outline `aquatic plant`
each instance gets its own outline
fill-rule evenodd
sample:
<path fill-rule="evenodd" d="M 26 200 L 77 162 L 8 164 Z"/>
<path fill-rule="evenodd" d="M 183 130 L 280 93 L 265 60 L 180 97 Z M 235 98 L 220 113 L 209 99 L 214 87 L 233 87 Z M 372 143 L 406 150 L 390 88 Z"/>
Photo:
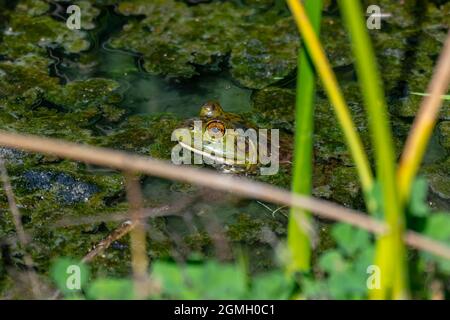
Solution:
<path fill-rule="evenodd" d="M 450 71 L 445 58 L 438 63 L 439 68 L 436 74 L 436 78 L 442 80 L 430 88 L 434 90 L 434 106 L 429 108 L 431 115 L 419 117 L 419 133 L 414 134 L 411 143 L 417 152 L 406 158 L 407 164 L 400 166 L 399 172 L 401 180 L 397 186 L 392 138 L 387 117 L 387 110 L 381 85 L 381 81 L 376 67 L 375 56 L 361 15 L 362 9 L 358 3 L 342 0 L 340 4 L 345 23 L 350 33 L 353 51 L 356 58 L 356 70 L 367 109 L 375 152 L 377 175 L 381 190 L 381 198 L 376 199 L 374 195 L 374 189 L 364 152 L 349 117 L 346 105 L 319 41 L 312 28 L 301 1 L 287 0 L 291 9 L 318 73 L 324 83 L 326 91 L 336 110 L 342 129 L 346 134 L 347 142 L 360 173 L 361 182 L 366 194 L 366 206 L 371 213 L 381 210 L 390 230 L 378 238 L 375 263 L 381 270 L 383 277 L 381 288 L 371 291 L 372 298 L 406 298 L 408 294 L 408 277 L 405 252 L 402 236 L 405 224 L 404 209 L 405 192 L 411 188 L 412 177 L 417 169 L 427 141 L 431 134 L 431 129 L 434 123 L 433 118 L 429 118 L 437 115 L 439 96 L 445 89 L 450 79 Z M 442 54 L 444 58 L 448 49 L 445 46 Z M 421 122 L 422 118 L 428 119 Z M 402 175 L 407 175 L 405 180 Z"/>
<path fill-rule="evenodd" d="M 295 117 L 295 149 L 292 173 L 292 191 L 297 193 L 310 195 L 312 190 L 312 175 L 313 159 L 312 155 L 313 145 L 315 89 L 315 77 L 314 68 L 311 62 L 305 47 L 303 46 L 299 54 L 297 72 L 296 116 Z M 290 250 L 292 263 L 287 268 L 292 271 L 308 271 L 310 268 L 311 244 L 309 237 L 309 230 L 304 229 L 310 218 L 308 213 L 297 208 L 292 208 L 290 214 L 288 225 L 288 245 Z M 318 35 L 321 21 L 322 1 L 306 1 L 306 10 L 315 31 Z"/>

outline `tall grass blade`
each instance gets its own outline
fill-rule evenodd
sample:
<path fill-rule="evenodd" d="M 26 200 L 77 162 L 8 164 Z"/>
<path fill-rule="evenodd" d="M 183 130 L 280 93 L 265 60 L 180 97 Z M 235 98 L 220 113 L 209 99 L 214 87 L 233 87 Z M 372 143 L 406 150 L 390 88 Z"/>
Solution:
<path fill-rule="evenodd" d="M 427 89 L 427 93 L 421 104 L 419 111 L 414 122 L 403 151 L 398 170 L 397 175 L 399 182 L 401 201 L 408 202 L 411 185 L 416 175 L 435 125 L 442 103 L 442 99 L 449 99 L 449 96 L 442 95 L 448 90 L 450 82 L 450 32 L 449 32 L 442 51 L 438 60 L 432 79 L 429 84 Z"/>
<path fill-rule="evenodd" d="M 327 94 L 334 108 L 337 118 L 342 129 L 351 154 L 356 165 L 357 170 L 365 196 L 371 192 L 373 184 L 373 178 L 369 163 L 360 138 L 351 117 L 349 109 L 345 101 L 334 74 L 323 49 L 300 0 L 286 0 L 289 6 L 300 32 L 305 45 L 317 72 L 323 83 Z M 370 203 L 366 203 L 371 211 Z"/>
<path fill-rule="evenodd" d="M 374 52 L 362 13 L 362 8 L 359 1 L 351 0 L 340 0 L 339 3 L 345 24 L 350 34 L 353 52 L 356 59 L 356 69 L 366 108 L 375 152 L 377 176 L 382 188 L 384 218 L 391 229 L 388 234 L 379 238 L 376 255 L 376 264 L 381 268 L 381 290 L 371 290 L 371 298 L 406 298 L 408 294 L 406 257 L 402 236 L 404 229 L 404 213 L 398 197 L 398 189 L 396 183 L 396 172 L 393 142 L 385 100 L 380 76 L 378 71 Z"/>
<path fill-rule="evenodd" d="M 296 100 L 295 137 L 295 148 L 292 179 L 292 192 L 310 195 L 312 188 L 312 157 L 314 121 L 315 79 L 314 67 L 305 48 L 303 46 L 299 53 L 297 77 Z M 298 208 L 292 207 L 290 213 L 288 227 L 288 244 L 291 255 L 291 264 L 287 266 L 289 271 L 308 271 L 310 268 L 311 246 L 310 239 L 307 231 L 302 226 L 309 224 L 302 221 L 309 221 L 310 217 L 310 213 L 304 210 Z M 319 34 L 321 16 L 322 0 L 307 0 L 305 5 L 306 11 L 316 33 Z"/>

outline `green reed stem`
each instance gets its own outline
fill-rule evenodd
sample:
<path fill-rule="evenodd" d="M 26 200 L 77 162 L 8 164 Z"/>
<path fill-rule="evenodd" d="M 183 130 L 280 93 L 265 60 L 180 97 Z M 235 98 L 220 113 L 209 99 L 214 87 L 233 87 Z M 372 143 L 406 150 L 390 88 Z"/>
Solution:
<path fill-rule="evenodd" d="M 351 0 L 340 0 L 339 3 L 346 27 L 351 35 L 353 53 L 356 59 L 356 69 L 367 112 L 375 154 L 378 179 L 382 188 L 384 217 L 389 227 L 389 233 L 380 237 L 377 242 L 376 256 L 375 260 L 381 271 L 381 288 L 377 290 L 371 290 L 368 295 L 372 298 L 382 299 L 391 298 L 406 298 L 408 294 L 406 253 L 402 238 L 404 229 L 405 219 L 403 209 L 400 203 L 396 181 L 396 169 L 393 142 L 381 79 L 377 67 L 376 60 L 363 15 L 363 10 L 359 1 Z"/>
<path fill-rule="evenodd" d="M 297 74 L 296 103 L 295 134 L 295 147 L 292 178 L 292 191 L 296 193 L 310 195 L 312 190 L 312 169 L 313 165 L 312 152 L 313 146 L 315 83 L 315 74 L 314 67 L 304 46 L 299 51 Z M 308 231 L 303 228 L 304 225 L 309 225 L 310 213 L 304 210 L 293 207 L 290 212 L 288 227 L 288 244 L 291 255 L 291 263 L 288 267 L 288 271 L 308 271 L 310 267 L 311 247 Z M 317 35 L 320 29 L 322 0 L 307 0 L 305 4 L 306 12 Z"/>
<path fill-rule="evenodd" d="M 312 62 L 318 75 L 323 82 L 324 88 L 333 107 L 339 124 L 343 132 L 348 148 L 355 163 L 358 174 L 366 200 L 366 205 L 371 213 L 373 210 L 373 204 L 368 197 L 373 187 L 373 180 L 371 168 L 361 140 L 354 124 L 352 120 L 350 111 L 346 103 L 337 81 L 336 77 L 327 58 L 323 48 L 311 24 L 301 1 L 299 0 L 286 0 L 302 37 L 303 42 L 308 52 Z"/>

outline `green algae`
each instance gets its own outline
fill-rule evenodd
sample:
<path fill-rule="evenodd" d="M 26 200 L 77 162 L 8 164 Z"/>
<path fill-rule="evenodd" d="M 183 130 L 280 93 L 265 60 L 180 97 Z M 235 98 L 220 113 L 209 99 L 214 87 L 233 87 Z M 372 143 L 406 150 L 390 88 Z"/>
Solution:
<path fill-rule="evenodd" d="M 335 17 L 331 16 L 323 16 L 322 21 L 320 39 L 323 45 L 325 52 L 330 63 L 334 68 L 338 67 L 347 66 L 353 63 L 353 58 L 351 52 L 350 43 L 345 29 L 340 18 Z"/>
<path fill-rule="evenodd" d="M 235 44 L 232 49 L 230 58 L 231 74 L 241 85 L 251 88 L 259 89 L 276 82 L 290 75 L 296 69 L 296 54 L 299 47 L 299 40 L 293 20 L 288 18 L 278 20 L 274 25 L 251 25 L 242 27 L 243 39 Z"/>
<path fill-rule="evenodd" d="M 90 107 L 99 107 L 119 103 L 121 100 L 121 96 L 114 92 L 119 86 L 119 84 L 113 80 L 97 78 L 92 78 L 87 80 L 74 81 L 69 83 L 64 86 L 60 86 L 56 89 L 50 90 L 46 96 L 47 100 L 58 105 L 70 110 L 82 109 Z"/>
<path fill-rule="evenodd" d="M 138 115 L 130 116 L 127 120 L 120 124 L 116 130 L 104 140 L 104 146 L 111 147 L 128 151 L 146 154 L 162 159 L 170 159 L 171 150 L 175 143 L 171 141 L 171 132 L 180 124 L 180 120 L 173 116 L 161 114 L 162 115 Z"/>
<path fill-rule="evenodd" d="M 47 71 L 49 62 L 47 59 L 37 55 L 28 55 L 18 59 L 14 62 L 6 61 L 0 61 L 0 103 L 7 104 L 18 104 L 24 107 L 30 107 L 47 91 L 57 87 L 59 80 L 49 76 Z"/>
<path fill-rule="evenodd" d="M 450 152 L 450 121 L 441 121 L 443 122 L 439 123 L 438 128 L 440 136 L 440 142 L 443 147 L 447 149 L 447 152 Z"/>
<path fill-rule="evenodd" d="M 40 16 L 48 12 L 50 8 L 50 4 L 44 1 L 40 0 L 27 0 L 19 2 L 15 8 L 15 12 L 25 13 L 25 14 L 33 17 L 34 16 Z"/>
<path fill-rule="evenodd" d="M 85 30 L 91 30 L 95 28 L 96 27 L 96 23 L 95 21 L 100 14 L 101 10 L 96 7 L 92 4 L 92 1 L 87 1 L 84 0 L 80 1 L 75 1 L 74 4 L 80 7 L 81 17 L 81 28 Z"/>
<path fill-rule="evenodd" d="M 252 98 L 252 112 L 260 117 L 262 121 L 268 124 L 274 128 L 281 128 L 293 133 L 294 129 L 295 109 L 295 92 L 294 90 L 275 87 L 268 87 L 253 93 Z"/>
<path fill-rule="evenodd" d="M 291 19 L 280 19 L 274 26 L 246 23 L 246 19 L 252 12 L 246 8 L 238 7 L 230 3 L 214 3 L 190 7 L 176 1 L 156 1 L 149 3 L 137 1 L 120 3 L 117 12 L 127 15 L 145 15 L 144 20 L 134 21 L 124 26 L 122 33 L 112 41 L 111 46 L 118 48 L 124 48 L 142 54 L 144 58 L 144 67 L 149 73 L 165 75 L 171 78 L 189 78 L 198 74 L 197 66 L 202 66 L 217 71 L 217 65 L 230 55 L 231 74 L 241 85 L 251 88 L 261 88 L 286 76 L 296 68 L 296 53 L 299 43 L 294 23 Z"/>
<path fill-rule="evenodd" d="M 372 30 L 371 34 L 373 38 L 383 81 L 388 94 L 389 110 L 394 114 L 401 117 L 414 117 L 418 110 L 421 98 L 410 93 L 413 92 L 425 92 L 432 75 L 436 59 L 442 48 L 446 32 L 449 26 L 448 15 L 449 5 L 437 5 L 433 3 L 421 2 L 417 4 L 413 2 L 406 2 L 398 6 L 384 0 L 382 7 L 392 11 L 392 15 L 396 19 L 387 19 L 380 30 Z M 444 101 L 442 110 L 440 114 L 440 119 L 448 119 L 450 115 L 450 105 L 449 101 Z"/>
<path fill-rule="evenodd" d="M 30 16 L 26 14 L 16 13 L 10 15 L 6 29 L 3 35 L 3 40 L 0 44 L 0 52 L 7 57 L 11 59 L 16 59 L 22 56 L 32 53 L 46 55 L 46 48 L 61 47 L 69 53 L 78 53 L 89 48 L 90 45 L 83 30 L 69 30 L 63 22 L 57 21 L 50 17 L 45 15 L 41 16 Z"/>
<path fill-rule="evenodd" d="M 447 200 L 447 206 L 450 199 L 450 158 L 447 158 L 446 160 L 432 164 L 423 166 L 421 172 L 426 178 L 432 192 L 441 198 Z"/>
<path fill-rule="evenodd" d="M 10 16 L 0 24 L 6 26 L 0 42 L 0 121 L 2 129 L 59 138 L 80 143 L 105 146 L 168 160 L 173 143 L 169 136 L 184 114 L 184 104 L 176 105 L 176 114 L 133 115 L 128 104 L 121 101 L 121 68 L 112 81 L 109 73 L 95 74 L 98 56 L 87 50 L 90 46 L 84 31 L 68 31 L 64 23 L 49 16 L 47 2 L 30 0 L 21 2 L 14 12 L 1 13 Z M 150 3 L 124 1 L 116 9 L 128 20 L 123 30 L 113 38 L 112 46 L 142 53 L 144 69 L 151 73 L 172 78 L 190 78 L 224 69 L 241 85 L 255 89 L 251 100 L 252 111 L 245 115 L 255 120 L 261 127 L 278 128 L 289 138 L 294 128 L 294 90 L 282 86 L 279 80 L 289 77 L 294 71 L 299 40 L 292 20 L 269 12 L 273 1 L 247 0 L 244 6 L 220 2 L 187 6 L 181 2 L 158 0 Z M 119 223 L 94 223 L 86 226 L 52 227 L 61 219 L 108 215 L 114 212 L 125 212 L 128 208 L 124 194 L 123 176 L 118 172 L 97 170 L 83 164 L 46 156 L 23 153 L 15 154 L 5 151 L 8 168 L 23 216 L 23 222 L 32 239 L 32 255 L 39 273 L 46 274 L 52 257 L 69 256 L 79 259 L 117 227 Z M 401 21 L 393 20 L 379 30 L 372 32 L 390 99 L 390 112 L 404 118 L 414 117 L 421 98 L 407 94 L 411 91 L 424 92 L 445 34 L 442 29 L 448 26 L 448 5 L 438 6 L 430 2 L 423 25 L 424 34 L 417 34 L 418 27 L 412 23 L 414 16 L 401 10 L 396 13 Z M 331 106 L 320 89 L 316 109 L 314 195 L 356 208 L 362 208 L 361 194 L 354 169 Z M 267 243 L 267 233 L 283 236 L 286 232 L 280 209 L 274 217 L 263 205 L 233 203 L 233 209 L 218 207 L 206 214 L 219 217 L 231 246 L 250 246 L 251 269 L 274 268 L 273 250 Z M 148 253 L 152 259 L 173 256 L 175 250 L 185 258 L 193 252 L 213 256 L 213 236 L 198 226 L 172 223 L 172 216 L 149 220 L 151 226 Z M 338 18 L 330 16 L 324 19 L 323 38 L 328 57 L 338 72 L 338 76 L 364 142 L 367 147 L 368 135 L 363 111 L 356 83 L 345 75 L 352 63 L 348 41 Z M 30 170 L 70 176 L 77 182 L 95 186 L 97 191 L 89 196 L 86 201 L 61 202 L 60 186 L 55 185 L 48 189 L 29 189 L 24 176 Z M 123 239 L 91 263 L 96 276 L 126 276 L 131 271 L 128 239 Z M 424 165 L 422 172 L 427 178 L 432 192 L 444 201 L 450 199 L 448 160 L 439 158 Z M 49 75 L 49 68 L 57 61 L 48 54 L 48 50 L 61 50 L 62 60 L 78 67 L 95 65 L 82 79 L 63 84 L 61 79 Z M 82 28 L 96 30 L 100 6 L 113 4 L 117 1 L 77 1 L 89 13 L 83 17 Z M 0 210 L 7 218 L 0 220 L 0 239 L 10 239 L 15 233 L 4 193 L 0 188 Z M 290 186 L 290 166 L 282 163 L 279 174 L 256 179 L 286 188 Z M 0 255 L 0 293 L 10 292 L 14 282 L 6 273 L 6 263 Z M 170 183 L 167 191 L 174 195 L 193 194 L 199 190 L 186 184 Z M 146 207 L 167 204 L 159 184 L 149 185 L 155 197 L 146 202 Z M 438 127 L 439 142 L 448 151 L 448 121 L 441 121 Z M 393 118 L 394 131 L 403 139 L 409 128 L 409 122 Z M 23 250 L 11 244 L 10 249 L 14 265 L 23 266 Z M 404 59 L 409 57 L 411 42 L 417 41 L 415 60 L 407 59 L 409 72 L 405 73 Z M 172 232 L 181 234 L 182 248 L 171 238 Z M 444 102 L 441 119 L 448 119 L 448 103 Z M 127 70 L 136 72 L 133 58 L 129 58 Z M 113 62 L 107 62 L 103 68 L 114 68 Z M 405 81 L 406 87 L 399 86 L 399 80 Z M 402 140 L 397 138 L 396 144 L 402 146 Z M 323 261 L 319 267 L 326 269 Z"/>

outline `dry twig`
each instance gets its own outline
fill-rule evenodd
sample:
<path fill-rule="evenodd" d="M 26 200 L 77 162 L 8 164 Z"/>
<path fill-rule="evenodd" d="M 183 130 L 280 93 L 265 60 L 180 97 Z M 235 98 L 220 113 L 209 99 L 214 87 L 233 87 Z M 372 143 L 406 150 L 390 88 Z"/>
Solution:
<path fill-rule="evenodd" d="M 130 231 L 131 249 L 131 254 L 133 274 L 134 283 L 135 297 L 139 299 L 145 299 L 149 294 L 148 290 L 149 286 L 148 271 L 149 263 L 146 248 L 146 229 L 144 220 L 142 219 L 143 209 L 143 200 L 140 183 L 138 178 L 133 172 L 126 172 L 125 177 L 127 196 L 128 200 L 132 219 L 130 223 L 132 227 Z"/>
<path fill-rule="evenodd" d="M 99 147 L 87 146 L 55 139 L 12 133 L 0 130 L 0 145 L 7 147 L 22 149 L 28 151 L 50 154 L 69 159 L 132 172 L 140 172 L 151 175 L 178 181 L 182 181 L 224 191 L 229 191 L 244 197 L 262 200 L 279 204 L 298 207 L 310 211 L 323 218 L 347 223 L 374 233 L 382 233 L 386 231 L 386 225 L 358 211 L 351 209 L 326 201 L 306 196 L 297 195 L 277 187 L 243 178 L 220 174 L 209 170 L 183 166 L 177 166 L 160 160 Z M 450 259 L 450 248 L 438 242 L 409 231 L 405 235 L 405 242 L 412 247 L 430 252 L 436 255 Z"/>

